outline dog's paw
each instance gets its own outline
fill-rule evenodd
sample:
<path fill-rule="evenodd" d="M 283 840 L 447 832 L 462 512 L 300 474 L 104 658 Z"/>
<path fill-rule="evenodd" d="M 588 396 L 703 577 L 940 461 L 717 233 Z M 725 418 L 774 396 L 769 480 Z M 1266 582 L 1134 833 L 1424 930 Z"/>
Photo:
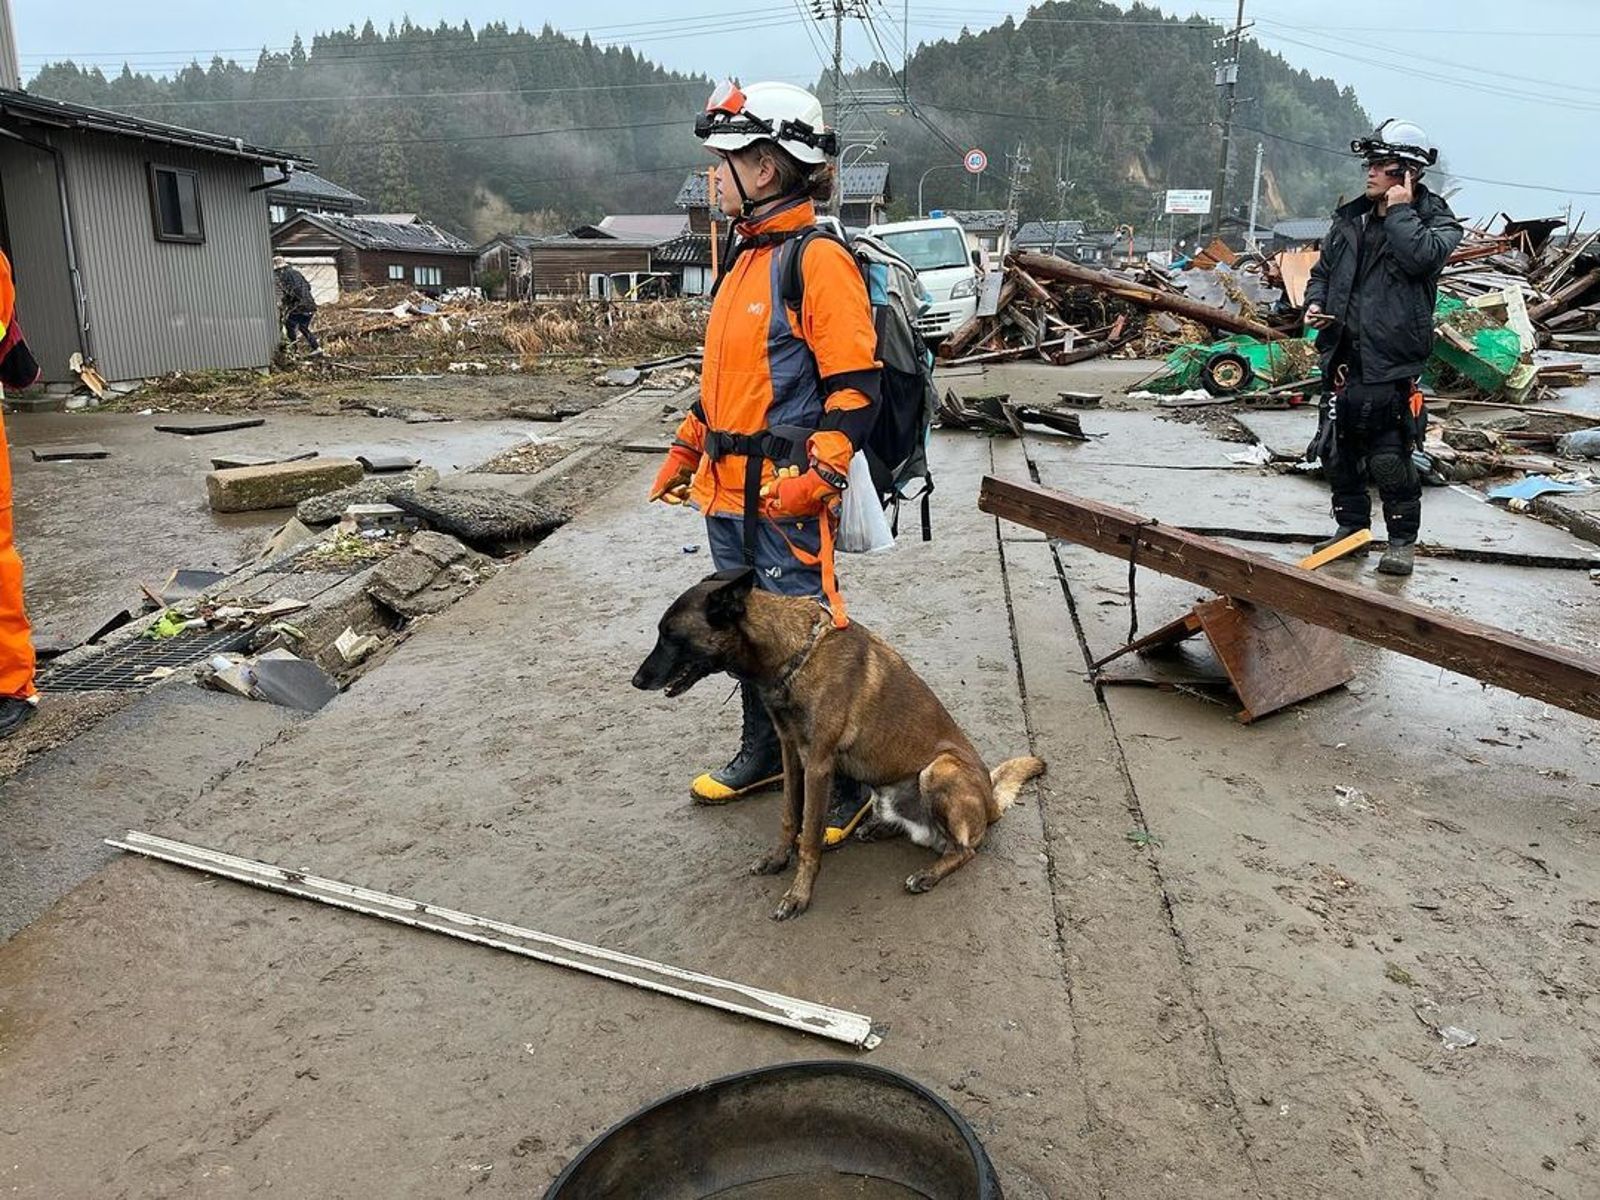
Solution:
<path fill-rule="evenodd" d="M 755 876 L 779 874 L 787 868 L 792 857 L 791 852 L 786 850 L 769 852 L 750 866 L 750 874 Z"/>
<path fill-rule="evenodd" d="M 783 897 L 777 908 L 772 915 L 772 919 L 776 921 L 784 921 L 797 916 L 806 911 L 809 905 L 809 897 L 802 897 L 790 892 Z"/>
<path fill-rule="evenodd" d="M 909 876 L 905 881 L 905 887 L 908 892 L 915 894 L 927 892 L 937 884 L 939 878 L 930 871 L 922 871 Z"/>

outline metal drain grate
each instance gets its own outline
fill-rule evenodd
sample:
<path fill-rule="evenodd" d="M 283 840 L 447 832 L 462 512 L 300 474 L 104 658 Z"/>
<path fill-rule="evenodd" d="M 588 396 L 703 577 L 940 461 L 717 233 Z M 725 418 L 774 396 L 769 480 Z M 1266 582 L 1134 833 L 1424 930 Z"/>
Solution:
<path fill-rule="evenodd" d="M 154 641 L 138 638 L 78 663 L 51 668 L 40 673 L 38 685 L 43 692 L 129 691 L 146 689 L 157 681 L 139 678 L 159 667 L 178 669 L 197 665 L 213 654 L 237 650 L 248 644 L 254 630 L 215 630 L 199 634 L 182 634 L 173 638 Z"/>

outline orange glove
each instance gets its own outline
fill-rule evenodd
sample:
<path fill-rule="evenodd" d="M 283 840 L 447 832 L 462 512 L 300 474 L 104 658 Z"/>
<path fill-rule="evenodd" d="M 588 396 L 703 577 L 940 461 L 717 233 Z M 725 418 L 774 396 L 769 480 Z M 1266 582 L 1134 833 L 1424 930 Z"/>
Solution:
<path fill-rule="evenodd" d="M 802 474 L 798 466 L 779 467 L 775 479 L 761 488 L 764 514 L 771 519 L 812 517 L 824 509 L 838 493 L 838 489 L 821 477 L 814 468 Z"/>
<path fill-rule="evenodd" d="M 688 500 L 690 484 L 699 462 L 699 453 L 681 444 L 675 444 L 670 450 L 652 486 L 649 499 L 653 501 L 659 500 L 670 505 L 682 505 Z"/>

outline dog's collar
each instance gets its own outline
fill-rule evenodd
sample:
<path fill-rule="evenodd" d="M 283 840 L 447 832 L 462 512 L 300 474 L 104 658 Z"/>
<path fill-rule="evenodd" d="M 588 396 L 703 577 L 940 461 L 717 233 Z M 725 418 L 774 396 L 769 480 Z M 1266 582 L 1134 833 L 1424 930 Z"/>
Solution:
<path fill-rule="evenodd" d="M 810 634 L 804 647 L 787 661 L 781 670 L 774 685 L 779 688 L 786 688 L 793 678 L 804 666 L 825 634 L 832 628 L 831 618 L 825 609 L 819 609 L 819 615 L 815 618 Z"/>

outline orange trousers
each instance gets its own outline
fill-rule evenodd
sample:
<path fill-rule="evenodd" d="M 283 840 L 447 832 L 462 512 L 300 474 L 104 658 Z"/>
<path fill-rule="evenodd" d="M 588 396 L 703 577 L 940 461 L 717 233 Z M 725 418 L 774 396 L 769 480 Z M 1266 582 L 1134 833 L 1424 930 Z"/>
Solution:
<path fill-rule="evenodd" d="M 3 422 L 0 418 L 0 697 L 28 698 L 34 695 L 35 658 L 30 627 L 24 607 L 23 564 L 14 542 L 11 468 Z"/>

